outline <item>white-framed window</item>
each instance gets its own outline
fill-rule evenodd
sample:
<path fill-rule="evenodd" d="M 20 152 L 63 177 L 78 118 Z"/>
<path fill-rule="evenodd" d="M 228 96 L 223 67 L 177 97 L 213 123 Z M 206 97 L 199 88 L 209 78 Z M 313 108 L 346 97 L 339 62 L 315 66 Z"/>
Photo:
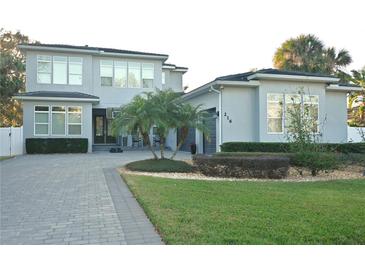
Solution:
<path fill-rule="evenodd" d="M 283 133 L 283 113 L 284 115 L 283 106 L 283 95 L 281 94 L 267 94 L 267 129 L 268 133 Z"/>
<path fill-rule="evenodd" d="M 51 113 L 51 119 L 52 131 L 52 135 L 58 135 L 62 136 L 66 135 L 66 110 L 65 106 L 52 106 Z"/>
<path fill-rule="evenodd" d="M 166 83 L 166 73 L 164 72 L 162 72 L 162 84 L 165 85 Z"/>
<path fill-rule="evenodd" d="M 267 132 L 270 134 L 281 134 L 290 127 L 291 119 L 291 113 L 301 112 L 303 119 L 307 119 L 313 122 L 313 132 L 315 133 L 319 132 L 319 95 L 292 94 L 272 93 L 267 93 Z"/>
<path fill-rule="evenodd" d="M 112 86 L 113 82 L 113 61 L 111 60 L 101 60 L 100 63 L 100 74 L 101 86 Z"/>
<path fill-rule="evenodd" d="M 39 105 L 38 106 L 34 106 L 34 135 L 41 136 L 45 136 L 49 135 L 49 106 Z"/>
<path fill-rule="evenodd" d="M 153 88 L 154 86 L 154 64 L 150 63 L 146 63 L 142 64 L 142 84 L 143 88 Z"/>
<path fill-rule="evenodd" d="M 82 133 L 82 107 L 78 106 L 68 106 L 67 111 L 67 115 L 68 135 L 81 135 Z"/>
<path fill-rule="evenodd" d="M 82 85 L 83 65 L 83 58 L 79 57 L 69 57 L 68 70 L 68 74 L 69 84 L 72 85 Z"/>
<path fill-rule="evenodd" d="M 52 80 L 52 60 L 51 56 L 39 55 L 37 57 L 37 83 L 47 84 L 51 84 Z"/>
<path fill-rule="evenodd" d="M 303 95 L 303 103 L 304 119 L 308 119 L 311 123 L 312 130 L 315 134 L 319 132 L 319 96 L 317 95 Z"/>
<path fill-rule="evenodd" d="M 53 84 L 67 84 L 67 57 L 65 56 L 53 56 Z"/>
<path fill-rule="evenodd" d="M 114 85 L 117 87 L 126 88 L 127 86 L 127 62 L 117 61 L 115 61 L 114 64 Z"/>
<path fill-rule="evenodd" d="M 139 63 L 133 62 L 129 62 L 128 65 L 128 87 L 131 88 L 140 88 L 141 86 L 141 64 Z"/>
<path fill-rule="evenodd" d="M 301 105 L 302 99 L 300 94 L 285 94 L 285 129 L 288 129 L 290 126 L 291 120 L 290 113 L 296 113 L 299 111 L 301 111 Z"/>

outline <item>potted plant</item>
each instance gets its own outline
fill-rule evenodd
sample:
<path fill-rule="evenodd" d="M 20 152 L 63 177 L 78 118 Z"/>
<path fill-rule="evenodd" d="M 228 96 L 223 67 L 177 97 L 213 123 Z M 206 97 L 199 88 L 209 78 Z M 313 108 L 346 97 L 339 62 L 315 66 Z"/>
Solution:
<path fill-rule="evenodd" d="M 197 144 L 194 143 L 190 144 L 190 146 L 191 154 L 194 155 L 196 154 L 196 145 Z"/>

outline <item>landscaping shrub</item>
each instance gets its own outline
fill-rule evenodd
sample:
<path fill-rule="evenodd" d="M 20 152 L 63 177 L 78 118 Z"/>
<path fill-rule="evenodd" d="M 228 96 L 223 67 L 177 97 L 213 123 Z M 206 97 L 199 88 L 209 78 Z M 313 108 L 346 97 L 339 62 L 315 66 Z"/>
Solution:
<path fill-rule="evenodd" d="M 221 145 L 221 151 L 224 152 L 284 152 L 288 152 L 292 151 L 293 146 L 291 143 L 265 142 L 228 142 Z M 365 153 L 365 143 L 364 142 L 360 143 L 351 143 L 333 144 L 327 143 L 323 144 L 321 143 L 311 144 L 314 146 L 319 146 L 321 150 L 328 152 L 353 153 Z"/>
<path fill-rule="evenodd" d="M 313 176 L 315 176 L 321 171 L 329 171 L 338 168 L 339 162 L 337 157 L 335 153 L 312 152 L 299 152 L 294 154 L 291 158 L 291 164 L 297 167 L 301 167 L 310 169 Z"/>
<path fill-rule="evenodd" d="M 221 157 L 202 155 L 197 155 L 193 157 L 194 166 L 202 173 L 208 176 L 225 177 L 248 178 L 264 178 L 279 179 L 287 177 L 289 166 L 289 157 L 269 156 L 257 156 L 245 157 L 219 156 Z"/>
<path fill-rule="evenodd" d="M 191 172 L 193 171 L 193 167 L 187 163 L 183 161 L 179 161 L 167 159 L 157 159 L 159 160 L 151 159 L 147 159 L 149 160 L 144 160 L 132 162 L 126 165 L 126 167 L 130 170 L 134 171 L 155 172 L 169 172 L 186 173 Z"/>
<path fill-rule="evenodd" d="M 88 139 L 84 138 L 27 138 L 26 141 L 26 152 L 29 154 L 38 154 L 59 153 L 87 153 L 88 149 Z"/>

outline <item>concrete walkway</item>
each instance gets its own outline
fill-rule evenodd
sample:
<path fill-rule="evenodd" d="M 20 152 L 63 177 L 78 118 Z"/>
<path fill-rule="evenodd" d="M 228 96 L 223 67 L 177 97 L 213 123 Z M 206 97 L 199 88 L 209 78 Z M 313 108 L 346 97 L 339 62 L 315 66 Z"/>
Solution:
<path fill-rule="evenodd" d="M 161 239 L 126 185 L 121 179 L 115 168 L 136 160 L 151 158 L 149 151 L 130 151 L 123 153 L 113 154 L 109 153 L 42 155 L 27 155 L 0 162 L 1 181 L 0 204 L 1 208 L 0 239 L 0 244 L 162 244 Z M 188 153 L 180 153 L 177 158 L 184 159 L 191 158 Z"/>

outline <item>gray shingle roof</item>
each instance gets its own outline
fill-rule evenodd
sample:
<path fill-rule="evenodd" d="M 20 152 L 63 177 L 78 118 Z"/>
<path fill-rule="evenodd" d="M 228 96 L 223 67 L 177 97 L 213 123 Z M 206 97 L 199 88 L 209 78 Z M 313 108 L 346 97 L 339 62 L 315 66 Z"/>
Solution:
<path fill-rule="evenodd" d="M 237 74 L 235 74 L 224 76 L 218 77 L 214 80 L 218 80 L 239 81 L 248 81 L 247 77 L 251 76 L 251 75 L 259 73 L 262 74 L 268 74 L 283 75 L 304 76 L 321 77 L 338 78 L 335 76 L 316 73 L 312 73 L 296 71 L 291 71 L 281 70 L 269 68 L 270 69 L 264 69 Z"/>
<path fill-rule="evenodd" d="M 92 95 L 87 94 L 78 92 L 73 92 L 53 91 L 35 91 L 33 92 L 20 93 L 16 94 L 16 96 L 27 97 L 46 97 L 65 98 L 84 99 L 99 99 L 99 97 Z"/>
<path fill-rule="evenodd" d="M 38 43 L 40 44 L 21 44 L 19 45 L 30 46 L 44 47 L 55 48 L 76 49 L 79 50 L 88 50 L 101 51 L 109 53 L 131 54 L 142 55 L 158 56 L 163 57 L 168 57 L 168 55 L 164 54 L 160 54 L 154 53 L 135 51 L 128 50 L 109 48 L 100 47 L 84 46 L 80 46 L 61 44 L 42 44 Z"/>

